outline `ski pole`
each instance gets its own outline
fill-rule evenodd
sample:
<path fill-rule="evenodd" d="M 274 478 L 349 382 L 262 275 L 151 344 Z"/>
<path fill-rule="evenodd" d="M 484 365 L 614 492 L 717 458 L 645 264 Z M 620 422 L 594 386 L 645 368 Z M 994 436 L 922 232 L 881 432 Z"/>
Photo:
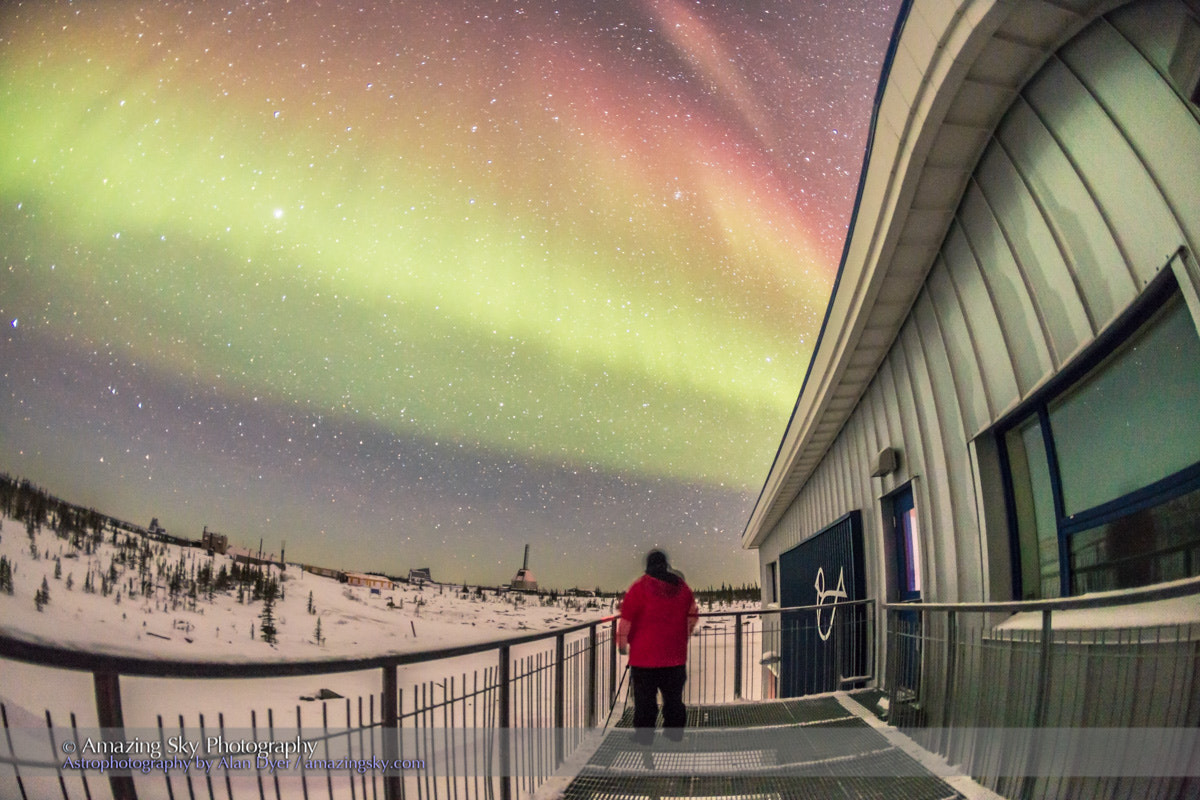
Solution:
<path fill-rule="evenodd" d="M 627 662 L 616 691 L 614 695 L 614 699 L 604 725 L 604 730 L 608 727 L 614 710 L 626 677 L 629 674 L 630 668 Z"/>

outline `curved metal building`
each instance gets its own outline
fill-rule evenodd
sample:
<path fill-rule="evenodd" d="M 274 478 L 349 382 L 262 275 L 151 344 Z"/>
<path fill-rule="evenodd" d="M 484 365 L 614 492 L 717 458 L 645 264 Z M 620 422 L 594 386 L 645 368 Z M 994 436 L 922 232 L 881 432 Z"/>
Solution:
<path fill-rule="evenodd" d="M 1116 597 L 1200 576 L 1200 92 L 1200 5 L 1193 0 L 1144 0 L 1126 3 L 1085 0 L 915 0 L 904 12 L 880 89 L 857 205 L 826 320 L 791 420 L 742 540 L 759 551 L 765 602 L 804 599 L 815 584 L 805 547 L 855 514 L 867 596 L 879 599 L 876 628 L 891 624 L 882 605 L 909 602 L 949 604 L 1051 600 L 1107 592 Z M 1187 598 L 1127 604 L 1090 612 L 1087 630 L 1200 622 L 1200 602 Z M 938 669 L 947 688 L 962 665 L 947 646 L 937 665 L 929 648 L 903 656 L 890 634 L 874 651 L 881 686 L 910 666 L 926 689 Z M 1195 658 L 1189 655 L 1174 673 L 1173 704 L 1200 718 Z M 1106 691 L 1091 667 L 1079 667 L 1071 691 Z M 1000 613 L 978 625 L 982 643 L 1007 624 Z M 1042 628 L 1042 640 L 1058 642 L 1066 613 Z M 1200 639 L 1195 625 L 1171 630 L 1177 639 Z M 1072 662 L 1045 656 L 1045 674 Z"/>

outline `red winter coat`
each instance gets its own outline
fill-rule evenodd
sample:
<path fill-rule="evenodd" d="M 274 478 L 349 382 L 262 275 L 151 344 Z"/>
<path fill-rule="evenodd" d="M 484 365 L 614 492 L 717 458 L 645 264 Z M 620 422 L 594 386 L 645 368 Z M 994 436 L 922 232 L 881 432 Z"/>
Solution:
<path fill-rule="evenodd" d="M 692 591 L 685 582 L 673 584 L 648 575 L 644 575 L 633 583 L 622 601 L 618 629 L 618 648 L 629 647 L 629 665 L 635 667 L 670 667 L 686 664 L 688 640 L 697 624 L 699 611 Z"/>

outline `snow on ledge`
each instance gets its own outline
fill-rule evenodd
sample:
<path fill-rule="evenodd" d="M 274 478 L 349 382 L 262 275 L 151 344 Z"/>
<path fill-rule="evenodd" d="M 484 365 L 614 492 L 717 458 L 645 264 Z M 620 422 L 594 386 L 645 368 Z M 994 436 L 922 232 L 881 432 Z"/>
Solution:
<path fill-rule="evenodd" d="M 1190 596 L 1108 607 L 1054 611 L 1050 617 L 1053 630 L 1105 630 L 1169 626 L 1200 625 L 1200 597 Z M 1018 612 L 1002 623 L 995 626 L 995 630 L 1013 631 L 1020 630 L 1040 630 L 1042 626 L 1042 613 L 1038 611 Z"/>

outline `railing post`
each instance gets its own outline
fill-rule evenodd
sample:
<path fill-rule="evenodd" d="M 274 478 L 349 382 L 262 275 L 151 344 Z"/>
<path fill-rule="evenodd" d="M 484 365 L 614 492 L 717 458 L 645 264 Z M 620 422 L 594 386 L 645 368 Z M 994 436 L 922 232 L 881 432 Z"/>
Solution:
<path fill-rule="evenodd" d="M 888 724 L 898 728 L 897 720 L 898 708 L 897 704 L 898 696 L 898 686 L 899 636 L 897 620 L 898 616 L 893 608 L 885 607 L 885 632 L 884 636 L 885 644 L 885 662 L 884 666 L 888 697 Z"/>
<path fill-rule="evenodd" d="M 840 617 L 835 613 L 838 609 L 838 601 L 835 600 L 833 606 L 833 615 L 830 627 L 830 634 L 833 641 L 834 657 L 834 662 L 837 678 L 835 688 L 841 690 L 844 684 L 843 679 L 850 676 L 844 675 L 845 657 L 845 641 L 844 628 L 848 614 L 844 612 Z"/>
<path fill-rule="evenodd" d="M 398 693 L 398 673 L 395 663 L 382 666 L 382 687 L 381 710 L 383 737 L 383 748 L 384 758 L 393 763 L 400 761 L 398 733 L 399 711 L 397 707 Z M 400 777 L 394 767 L 385 771 L 383 784 L 385 800 L 400 800 L 402 792 Z"/>
<path fill-rule="evenodd" d="M 559 632 L 555 638 L 555 660 L 554 711 L 555 743 L 554 748 L 555 766 L 560 765 L 564 758 L 565 685 L 565 633 Z"/>
<path fill-rule="evenodd" d="M 499 691 L 498 703 L 499 758 L 500 796 L 501 800 L 513 800 L 513 780 L 511 758 L 511 738 L 510 661 L 510 645 L 501 645 L 499 649 L 498 677 Z"/>
<path fill-rule="evenodd" d="M 868 615 L 867 620 L 867 653 L 866 657 L 870 659 L 870 674 L 873 680 L 881 673 L 878 659 L 879 653 L 879 642 L 880 636 L 878 632 L 878 609 L 873 598 L 866 607 Z M 885 636 L 886 634 L 886 618 L 885 620 Z"/>
<path fill-rule="evenodd" d="M 596 624 L 591 624 L 589 628 L 588 661 L 586 690 L 587 694 L 586 719 L 585 727 L 590 728 L 595 727 L 597 720 L 597 700 L 598 672 L 599 666 L 597 649 L 598 639 Z"/>
<path fill-rule="evenodd" d="M 1037 690 L 1037 701 L 1034 714 L 1034 724 L 1037 729 L 1045 726 L 1047 712 L 1046 701 L 1049 686 L 1052 652 L 1051 648 L 1053 636 L 1051 609 L 1047 608 L 1042 611 L 1042 639 L 1040 644 L 1039 671 Z"/>
<path fill-rule="evenodd" d="M 616 680 L 617 676 L 617 619 L 613 618 L 611 625 L 609 668 L 609 700 L 608 705 L 610 709 L 615 706 L 617 690 Z"/>
<path fill-rule="evenodd" d="M 1052 653 L 1052 643 L 1053 633 L 1051 608 L 1044 608 L 1042 612 L 1041 640 L 1040 644 L 1037 683 L 1035 689 L 1035 700 L 1032 716 L 1033 729 L 1031 733 L 1029 750 L 1019 797 L 1028 798 L 1032 796 L 1039 770 L 1035 768 L 1039 758 L 1043 738 L 1041 732 L 1045 725 L 1047 716 L 1047 701 L 1049 689 Z"/>
<path fill-rule="evenodd" d="M 734 656 L 735 660 L 734 669 L 734 699 L 742 699 L 743 669 L 743 637 L 742 614 L 743 613 L 739 612 L 735 614 L 735 641 Z"/>
<path fill-rule="evenodd" d="M 109 672 L 93 672 L 98 721 L 105 741 L 124 741 L 124 726 L 118 674 Z M 114 800 L 136 800 L 137 797 L 132 775 L 119 775 L 113 774 L 108 777 Z"/>
<path fill-rule="evenodd" d="M 950 738 L 949 729 L 953 723 L 953 709 L 957 652 L 957 618 L 955 610 L 949 610 L 947 614 L 945 695 L 943 705 L 942 725 L 943 733 L 943 753 L 948 747 Z"/>

